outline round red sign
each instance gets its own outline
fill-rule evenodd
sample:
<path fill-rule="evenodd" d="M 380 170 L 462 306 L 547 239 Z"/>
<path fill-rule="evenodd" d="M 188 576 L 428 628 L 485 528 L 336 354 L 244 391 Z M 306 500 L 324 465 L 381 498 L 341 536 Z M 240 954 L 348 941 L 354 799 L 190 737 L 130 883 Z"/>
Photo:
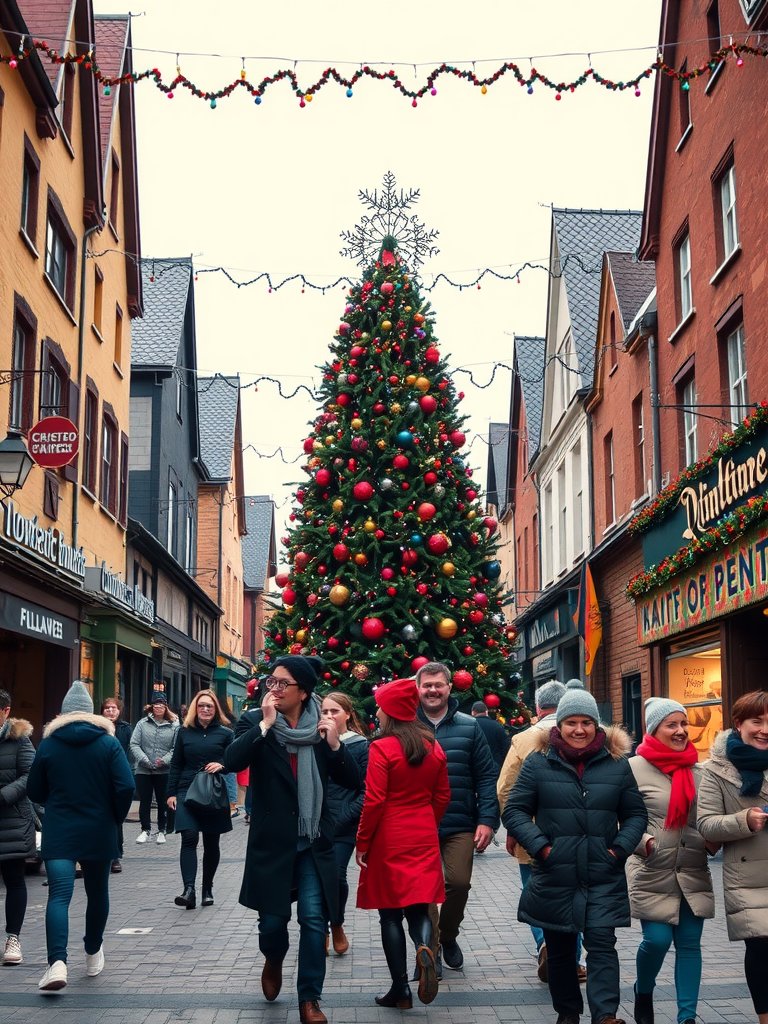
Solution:
<path fill-rule="evenodd" d="M 27 441 L 30 456 L 40 466 L 46 468 L 60 468 L 70 463 L 77 456 L 79 445 L 79 433 L 75 424 L 67 418 L 59 416 L 50 416 L 42 419 L 28 432 Z"/>

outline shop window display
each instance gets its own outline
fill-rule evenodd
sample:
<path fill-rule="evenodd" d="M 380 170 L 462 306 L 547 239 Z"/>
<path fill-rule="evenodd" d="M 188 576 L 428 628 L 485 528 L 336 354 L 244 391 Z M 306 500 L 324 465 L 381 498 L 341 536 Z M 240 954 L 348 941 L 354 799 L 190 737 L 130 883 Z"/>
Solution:
<path fill-rule="evenodd" d="M 667 659 L 667 676 L 668 696 L 680 702 L 686 708 L 689 722 L 689 738 L 698 751 L 700 761 L 706 760 L 715 737 L 723 728 L 721 652 L 719 644 L 674 650 Z"/>

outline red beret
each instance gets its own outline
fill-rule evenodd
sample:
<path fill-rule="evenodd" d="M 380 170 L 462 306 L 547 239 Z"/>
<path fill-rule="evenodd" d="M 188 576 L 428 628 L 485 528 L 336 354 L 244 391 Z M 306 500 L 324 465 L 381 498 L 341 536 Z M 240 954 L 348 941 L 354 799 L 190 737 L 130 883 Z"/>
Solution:
<path fill-rule="evenodd" d="M 392 718 L 402 721 L 414 721 L 419 703 L 418 691 L 414 679 L 399 679 L 378 687 L 374 693 L 374 697 L 379 707 Z"/>

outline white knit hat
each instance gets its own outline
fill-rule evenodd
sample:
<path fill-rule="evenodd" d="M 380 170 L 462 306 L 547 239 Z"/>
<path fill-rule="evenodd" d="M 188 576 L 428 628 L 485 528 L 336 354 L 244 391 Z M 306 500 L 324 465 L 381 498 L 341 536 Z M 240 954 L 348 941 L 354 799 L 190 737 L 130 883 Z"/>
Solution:
<path fill-rule="evenodd" d="M 676 712 L 680 712 L 687 714 L 685 707 L 677 701 L 670 698 L 658 697 L 650 697 L 645 702 L 645 726 L 647 734 L 652 735 L 667 716 Z"/>

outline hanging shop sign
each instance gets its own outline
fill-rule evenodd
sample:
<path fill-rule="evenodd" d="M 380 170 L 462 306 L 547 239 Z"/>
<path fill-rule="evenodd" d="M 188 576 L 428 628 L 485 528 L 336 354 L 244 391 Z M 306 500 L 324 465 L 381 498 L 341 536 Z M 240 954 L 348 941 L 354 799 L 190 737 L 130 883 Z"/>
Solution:
<path fill-rule="evenodd" d="M 544 677 L 553 678 L 556 676 L 555 665 L 555 650 L 554 648 L 544 653 L 532 658 L 532 670 L 533 676 L 537 681 Z"/>
<path fill-rule="evenodd" d="M 665 638 L 768 598 L 768 526 L 762 525 L 744 534 L 729 548 L 711 555 L 686 572 L 681 572 L 673 579 L 641 598 L 636 602 L 639 644 L 648 644 Z"/>
<path fill-rule="evenodd" d="M 18 633 L 63 647 L 73 647 L 78 638 L 78 623 L 74 620 L 33 603 L 6 593 L 0 593 L 0 627 Z"/>
<path fill-rule="evenodd" d="M 107 568 L 106 562 L 102 561 L 101 567 L 88 567 L 85 574 L 85 589 L 94 593 L 100 593 L 109 597 L 140 618 L 150 623 L 154 623 L 155 615 L 154 602 L 145 596 L 137 585 L 130 587 L 121 575 Z"/>
<path fill-rule="evenodd" d="M 576 628 L 573 619 L 577 591 L 569 590 L 563 596 L 558 603 L 544 611 L 525 629 L 526 648 L 528 652 L 555 645 L 576 634 Z"/>
<path fill-rule="evenodd" d="M 25 549 L 46 563 L 81 581 L 85 578 L 86 560 L 83 547 L 76 549 L 66 541 L 61 531 L 52 527 L 46 528 L 40 525 L 37 516 L 29 517 L 23 516 L 10 499 L 5 502 L 3 518 L 3 534 L 5 538 Z"/>
<path fill-rule="evenodd" d="M 59 416 L 50 416 L 42 419 L 30 430 L 27 436 L 28 451 L 32 459 L 40 466 L 46 468 L 61 468 L 73 461 L 79 450 L 79 434 L 77 426 L 68 418 Z"/>

